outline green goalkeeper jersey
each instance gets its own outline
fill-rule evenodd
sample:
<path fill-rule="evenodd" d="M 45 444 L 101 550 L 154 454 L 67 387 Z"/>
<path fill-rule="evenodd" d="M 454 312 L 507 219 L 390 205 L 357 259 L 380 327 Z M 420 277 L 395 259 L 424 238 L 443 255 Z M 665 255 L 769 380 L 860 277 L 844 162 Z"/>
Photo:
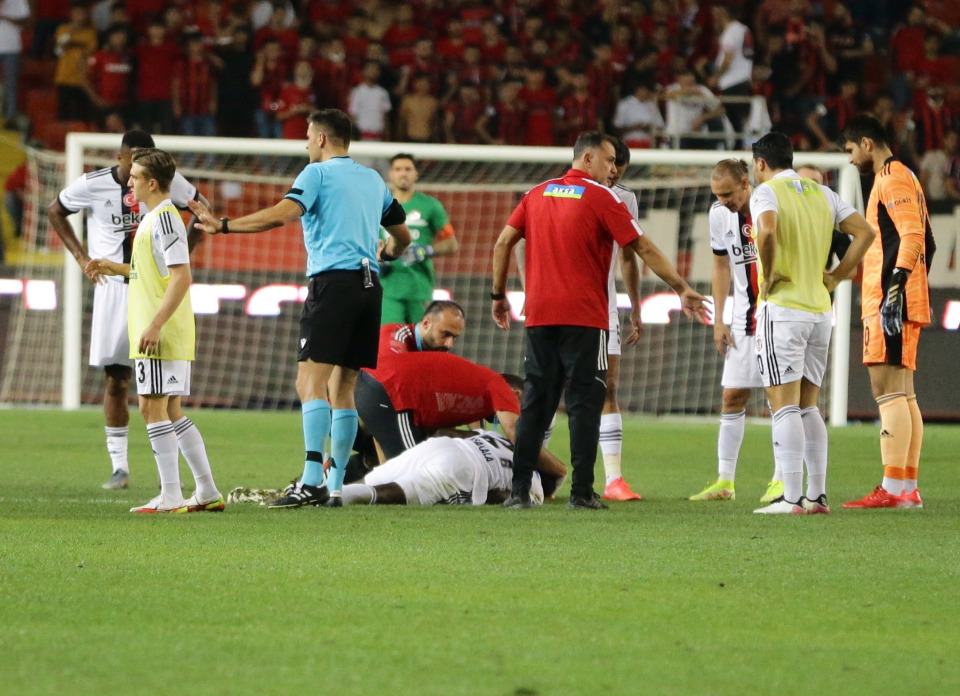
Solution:
<path fill-rule="evenodd" d="M 434 287 L 434 266 L 431 259 L 427 258 L 423 261 L 405 267 L 401 261 L 394 261 L 381 275 L 384 297 L 397 299 L 431 301 Z M 420 192 L 415 192 L 409 201 L 401 204 L 406 214 L 406 224 L 411 234 L 412 244 L 425 245 L 432 245 L 436 239 L 436 235 L 448 224 L 449 218 L 440 201 Z M 385 230 L 381 228 L 381 238 L 386 239 L 387 235 Z M 442 238 L 449 238 L 449 234 Z"/>

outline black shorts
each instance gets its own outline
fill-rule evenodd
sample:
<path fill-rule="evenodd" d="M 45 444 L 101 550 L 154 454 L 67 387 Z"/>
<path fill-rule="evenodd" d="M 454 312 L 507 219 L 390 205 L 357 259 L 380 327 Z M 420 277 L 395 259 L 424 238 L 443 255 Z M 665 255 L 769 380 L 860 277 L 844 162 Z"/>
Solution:
<path fill-rule="evenodd" d="M 358 370 L 363 367 L 376 367 L 379 341 L 382 289 L 376 273 L 372 273 L 372 287 L 365 289 L 362 271 L 336 271 L 324 272 L 311 277 L 300 321 L 298 362 L 309 360 Z"/>
<path fill-rule="evenodd" d="M 365 431 L 378 442 L 384 454 L 389 460 L 426 439 L 426 432 L 413 423 L 413 412 L 409 410 L 397 411 L 381 383 L 368 373 L 361 371 L 355 389 L 355 400 L 359 418 L 363 423 Z"/>

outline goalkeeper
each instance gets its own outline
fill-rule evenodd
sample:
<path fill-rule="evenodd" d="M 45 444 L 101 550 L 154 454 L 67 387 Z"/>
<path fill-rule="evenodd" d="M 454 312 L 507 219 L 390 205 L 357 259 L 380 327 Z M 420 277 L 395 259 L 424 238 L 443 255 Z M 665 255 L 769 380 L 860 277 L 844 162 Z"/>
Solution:
<path fill-rule="evenodd" d="M 412 155 L 401 152 L 390 159 L 391 164 L 388 174 L 388 182 L 395 198 L 404 210 L 412 241 L 400 259 L 384 264 L 381 269 L 381 283 L 383 287 L 382 324 L 410 324 L 419 322 L 426 306 L 433 298 L 434 280 L 434 266 L 431 257 L 455 254 L 460 247 L 447 214 L 439 200 L 416 190 L 418 175 L 416 163 Z M 386 233 L 381 229 L 381 238 L 386 242 Z"/>
<path fill-rule="evenodd" d="M 845 503 L 843 508 L 898 508 L 923 507 L 917 486 L 918 467 L 923 437 L 923 423 L 914 386 L 918 340 L 921 328 L 931 323 L 927 271 L 935 247 L 924 197 L 918 179 L 909 168 L 893 158 L 883 126 L 873 116 L 856 116 L 845 128 L 841 141 L 853 164 L 863 173 L 874 173 L 875 179 L 866 210 L 867 220 L 877 234 L 865 257 L 861 296 L 864 338 L 863 361 L 868 369 L 873 394 L 878 404 L 881 423 L 880 451 L 884 469 L 882 483 L 862 499 Z"/>

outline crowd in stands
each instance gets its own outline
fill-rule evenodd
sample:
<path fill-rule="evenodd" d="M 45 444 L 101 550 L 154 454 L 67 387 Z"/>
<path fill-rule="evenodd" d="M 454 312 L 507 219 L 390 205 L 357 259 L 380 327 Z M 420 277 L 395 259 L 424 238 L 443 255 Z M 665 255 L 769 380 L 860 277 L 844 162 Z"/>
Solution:
<path fill-rule="evenodd" d="M 889 125 L 909 161 L 942 148 L 947 132 L 958 129 L 957 88 L 960 76 L 960 3 L 949 0 L 918 0 L 912 7 L 889 0 L 461 0 L 311 0 L 156 0 L 83 2 L 40 0 L 31 24 L 33 57 L 56 56 L 57 117 L 86 120 L 115 131 L 136 125 L 156 133 L 303 138 L 307 113 L 315 107 L 340 107 L 353 114 L 360 138 L 420 142 L 569 145 L 583 129 L 598 128 L 624 136 L 633 147 L 749 145 L 749 134 L 775 129 L 790 133 L 799 149 L 833 149 L 838 132 L 852 114 L 869 109 Z"/>

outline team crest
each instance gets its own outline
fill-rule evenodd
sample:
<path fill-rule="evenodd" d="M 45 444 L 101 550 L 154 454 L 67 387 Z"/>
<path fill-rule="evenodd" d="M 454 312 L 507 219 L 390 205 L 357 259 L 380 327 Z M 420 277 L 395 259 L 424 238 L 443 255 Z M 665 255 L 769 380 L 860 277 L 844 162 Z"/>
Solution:
<path fill-rule="evenodd" d="M 124 206 L 130 208 L 134 208 L 137 204 L 136 199 L 132 191 L 125 194 L 122 200 Z"/>

